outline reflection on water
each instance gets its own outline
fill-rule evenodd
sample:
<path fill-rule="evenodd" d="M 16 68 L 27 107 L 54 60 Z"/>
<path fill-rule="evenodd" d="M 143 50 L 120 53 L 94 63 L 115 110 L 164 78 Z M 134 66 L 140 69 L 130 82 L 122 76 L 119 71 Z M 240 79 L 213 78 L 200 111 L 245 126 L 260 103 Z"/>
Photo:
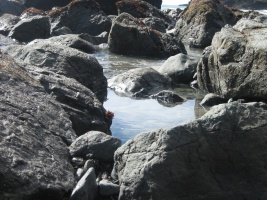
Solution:
<path fill-rule="evenodd" d="M 155 99 L 138 100 L 120 96 L 110 89 L 108 91 L 108 99 L 104 104 L 105 108 L 115 113 L 115 117 L 112 124 L 111 129 L 113 136 L 120 138 L 123 143 L 140 133 L 143 132 L 161 128 L 170 128 L 190 121 L 200 117 L 206 112 L 199 104 L 202 94 L 188 86 L 180 85 L 173 90 L 186 101 L 175 106 L 171 107 L 167 107 L 158 103 Z M 114 54 L 105 49 L 103 49 L 95 53 L 94 55 L 102 66 L 103 66 L 105 75 L 108 79 L 118 74 L 134 68 L 147 67 L 154 67 L 161 66 L 167 60 L 161 60 L 145 58 L 126 56 Z M 195 49 L 187 49 L 189 55 L 199 58 L 203 50 Z"/>
<path fill-rule="evenodd" d="M 165 107 L 161 105 L 155 100 L 151 99 L 143 100 L 137 100 L 126 97 L 121 97 L 117 95 L 110 88 L 108 91 L 108 100 L 104 104 L 105 108 L 115 113 L 115 117 L 112 124 L 111 129 L 113 136 L 117 137 L 121 139 L 123 143 L 132 138 L 136 135 L 142 132 L 153 130 L 153 129 L 173 127 L 190 121 L 195 119 L 195 114 L 194 110 L 195 104 L 195 99 L 189 100 L 185 102 L 174 107 Z"/>

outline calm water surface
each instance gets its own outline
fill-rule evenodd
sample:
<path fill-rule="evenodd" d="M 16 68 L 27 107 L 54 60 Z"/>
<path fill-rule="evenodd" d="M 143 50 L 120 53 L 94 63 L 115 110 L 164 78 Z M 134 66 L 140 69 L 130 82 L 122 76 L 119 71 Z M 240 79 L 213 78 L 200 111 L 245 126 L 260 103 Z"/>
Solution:
<path fill-rule="evenodd" d="M 158 101 L 153 99 L 139 100 L 134 99 L 117 95 L 113 90 L 109 89 L 108 92 L 108 98 L 104 105 L 106 109 L 115 113 L 115 117 L 112 124 L 111 129 L 113 136 L 120 138 L 123 143 L 140 133 L 156 129 L 173 127 L 190 121 L 201 115 L 205 112 L 202 107 L 198 106 L 199 99 L 198 101 L 197 97 L 198 92 L 188 86 L 183 85 L 175 89 L 178 94 L 186 100 L 184 103 L 175 105 L 171 107 L 167 107 L 158 103 Z M 108 50 L 104 49 L 94 55 L 103 67 L 105 75 L 108 79 L 115 75 L 122 73 L 130 69 L 142 67 L 149 67 L 160 66 L 167 60 L 160 60 L 136 57 L 124 56 L 111 53 Z M 189 54 L 197 56 L 201 54 L 202 50 L 191 50 Z"/>

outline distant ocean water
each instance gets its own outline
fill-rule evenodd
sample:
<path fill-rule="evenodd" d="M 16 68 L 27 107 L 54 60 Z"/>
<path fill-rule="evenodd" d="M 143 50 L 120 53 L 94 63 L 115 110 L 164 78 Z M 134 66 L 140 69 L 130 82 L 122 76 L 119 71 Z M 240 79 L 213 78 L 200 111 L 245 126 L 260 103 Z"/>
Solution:
<path fill-rule="evenodd" d="M 161 7 L 161 10 L 171 9 L 175 9 L 178 8 L 182 9 L 182 10 L 186 8 L 186 6 L 184 5 L 167 5 L 163 4 Z"/>

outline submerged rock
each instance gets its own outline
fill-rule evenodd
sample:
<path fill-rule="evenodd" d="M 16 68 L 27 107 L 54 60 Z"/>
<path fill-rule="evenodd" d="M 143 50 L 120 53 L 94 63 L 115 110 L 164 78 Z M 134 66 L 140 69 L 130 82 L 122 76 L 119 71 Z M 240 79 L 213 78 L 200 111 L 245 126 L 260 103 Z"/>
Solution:
<path fill-rule="evenodd" d="M 204 48 L 210 45 L 213 37 L 216 32 L 220 31 L 222 27 L 223 27 L 227 24 L 234 25 L 237 21 L 236 17 L 232 11 L 227 7 L 219 0 L 192 0 L 184 11 L 179 20 L 177 21 L 175 29 L 176 29 L 175 35 L 179 38 L 186 44 L 192 47 Z"/>
<path fill-rule="evenodd" d="M 126 96 L 138 98 L 147 98 L 151 95 L 156 93 L 162 90 L 171 88 L 171 80 L 162 75 L 155 70 L 151 68 L 136 68 L 138 69 L 133 69 L 126 72 L 118 75 L 109 80 L 108 86 L 113 89 L 118 93 Z"/>
<path fill-rule="evenodd" d="M 76 137 L 71 125 L 71 122 L 59 103 L 54 100 L 49 94 L 48 96 L 42 86 L 21 67 L 15 63 L 13 59 L 4 54 L 0 54 L 0 65 L 0 131 L 0 196 L 2 200 L 10 200 L 27 199 L 31 200 L 38 199 L 42 200 L 53 199 L 62 199 L 67 196 L 69 192 L 74 186 L 74 170 L 71 164 L 67 146 L 74 141 Z"/>
<path fill-rule="evenodd" d="M 267 22 L 262 23 L 259 21 L 246 19 L 242 19 L 233 27 L 227 26 L 222 29 L 221 32 L 216 33 L 213 39 L 211 48 L 206 52 L 198 66 L 198 84 L 200 88 L 227 98 L 254 100 L 267 100 L 267 74 L 266 70 L 267 62 L 266 57 L 267 53 L 266 49 L 267 45 L 266 39 L 267 27 Z"/>
<path fill-rule="evenodd" d="M 141 20 L 134 17 L 126 13 L 121 13 L 113 22 L 112 27 L 109 36 L 108 44 L 111 51 L 115 53 L 126 54 L 142 56 L 161 57 L 167 57 L 181 53 L 186 53 L 184 46 L 181 42 L 177 40 L 169 34 L 165 34 L 155 30 L 151 29 L 144 24 Z"/>
<path fill-rule="evenodd" d="M 156 94 L 151 96 L 153 99 L 157 99 L 157 100 L 159 103 L 169 107 L 177 105 L 179 103 L 184 102 L 184 99 L 174 92 L 172 91 L 171 91 L 164 90 Z"/>
<path fill-rule="evenodd" d="M 113 171 L 113 177 L 117 177 L 120 183 L 120 191 L 119 200 L 134 199 L 176 199 L 185 200 L 192 199 L 196 200 L 207 199 L 214 199 L 218 200 L 229 199 L 265 199 L 267 196 L 266 188 L 267 184 L 267 173 L 265 167 L 267 164 L 266 158 L 267 154 L 266 148 L 267 136 L 266 132 L 267 128 L 267 105 L 263 103 L 258 103 L 240 104 L 236 102 L 235 103 L 225 104 L 213 107 L 208 113 L 201 118 L 195 121 L 169 129 L 162 129 L 140 134 L 133 139 L 129 141 L 117 150 L 115 154 L 115 165 Z"/>

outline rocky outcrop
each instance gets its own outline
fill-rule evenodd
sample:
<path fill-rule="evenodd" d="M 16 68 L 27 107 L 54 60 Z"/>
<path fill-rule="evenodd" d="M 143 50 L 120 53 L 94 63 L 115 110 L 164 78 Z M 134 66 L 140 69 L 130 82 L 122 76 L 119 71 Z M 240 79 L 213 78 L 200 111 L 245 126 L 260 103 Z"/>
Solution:
<path fill-rule="evenodd" d="M 86 159 L 95 159 L 101 162 L 113 162 L 114 153 L 121 145 L 121 141 L 117 138 L 113 137 L 101 132 L 95 131 L 91 131 L 79 137 L 71 144 L 69 148 L 70 154 L 73 157 L 80 157 Z"/>
<path fill-rule="evenodd" d="M 173 84 L 186 84 L 190 83 L 193 79 L 194 74 L 196 73 L 197 64 L 198 62 L 198 58 L 194 58 L 194 57 L 183 54 L 178 54 L 174 56 L 172 56 L 166 60 L 164 64 L 160 67 L 156 69 L 158 72 L 172 79 Z"/>
<path fill-rule="evenodd" d="M 82 52 L 75 49 L 66 47 L 66 46 L 48 43 L 40 41 L 42 42 L 33 43 L 23 46 L 13 46 L 9 47 L 6 51 L 19 62 L 25 65 L 32 65 L 58 74 L 63 75 L 69 78 L 73 78 L 88 88 L 95 93 L 98 98 L 101 102 L 106 98 L 107 90 L 107 81 L 103 73 L 103 68 L 94 57 L 88 54 Z"/>
<path fill-rule="evenodd" d="M 118 8 L 118 14 L 125 12 L 131 15 L 136 18 L 156 18 L 160 19 L 164 21 L 166 25 L 165 30 L 172 22 L 171 17 L 170 17 L 155 7 L 145 1 L 137 0 L 123 0 L 116 3 L 116 4 Z"/>
<path fill-rule="evenodd" d="M 266 188 L 267 184 L 267 173 L 265 167 L 267 164 L 266 158 L 267 154 L 266 148 L 267 134 L 266 136 L 267 122 L 267 104 L 259 103 L 240 104 L 236 102 L 229 104 L 224 104 L 214 107 L 205 115 L 196 121 L 169 129 L 161 129 L 141 134 L 129 141 L 115 152 L 115 166 L 113 172 L 113 176 L 118 178 L 120 183 L 120 200 L 133 199 L 145 200 L 150 199 L 176 199 L 185 200 L 192 199 L 196 200 L 205 199 L 214 199 L 218 200 L 229 199 L 265 199 L 267 196 Z"/>
<path fill-rule="evenodd" d="M 126 72 L 118 75 L 108 80 L 108 86 L 113 89 L 118 93 L 125 96 L 139 98 L 148 98 L 149 96 L 154 94 L 162 90 L 171 88 L 171 80 L 162 75 L 155 70 L 151 68 L 136 68 L 138 69 L 133 69 Z"/>
<path fill-rule="evenodd" d="M 0 3 L 0 16 L 6 13 L 9 14 L 17 15 L 17 16 L 21 14 L 24 9 L 27 8 L 22 4 L 23 3 L 17 0 L 1 0 Z"/>
<path fill-rule="evenodd" d="M 51 21 L 52 28 L 52 32 L 63 27 L 68 27 L 74 34 L 87 33 L 91 35 L 98 35 L 105 31 L 109 32 L 111 26 L 111 22 L 109 18 L 100 10 L 99 5 L 95 1 L 91 0 L 73 0 L 71 3 L 64 7 L 55 9 L 49 12 L 49 14 Z"/>
<path fill-rule="evenodd" d="M 11 14 L 2 14 L 4 15 L 0 16 L 0 34 L 7 36 L 11 30 L 14 26 L 14 25 L 18 23 L 20 19 L 19 17 Z"/>
<path fill-rule="evenodd" d="M 200 88 L 210 92 L 218 94 L 228 99 L 231 98 L 237 99 L 258 100 L 267 100 L 267 76 L 266 67 L 267 63 L 266 58 L 266 49 L 267 45 L 266 40 L 267 26 L 267 22 L 256 21 L 256 20 L 241 19 L 234 27 L 227 26 L 222 29 L 221 32 L 215 34 L 212 42 L 212 46 L 205 53 L 198 66 L 198 84 Z"/>
<path fill-rule="evenodd" d="M 259 10 L 262 10 L 267 9 L 267 2 L 264 0 L 223 0 L 224 3 L 229 6 L 232 7 L 240 9 Z"/>
<path fill-rule="evenodd" d="M 204 48 L 210 45 L 213 37 L 216 32 L 220 31 L 222 27 L 223 27 L 227 24 L 234 25 L 237 21 L 236 17 L 231 10 L 227 7 L 219 0 L 192 0 L 184 11 L 180 18 L 176 24 L 176 30 L 175 35 L 179 38 L 186 44 L 192 47 Z"/>
<path fill-rule="evenodd" d="M 182 52 L 186 54 L 186 51 L 183 44 L 170 35 L 162 33 L 158 31 L 151 29 L 144 24 L 141 20 L 137 19 L 126 13 L 122 13 L 113 22 L 108 41 L 109 47 L 110 50 L 115 53 L 135 55 L 141 56 L 162 57 L 168 57 Z"/>
<path fill-rule="evenodd" d="M 50 25 L 49 18 L 44 16 L 35 16 L 35 17 L 23 19 L 18 22 L 12 29 L 9 34 L 10 37 L 15 39 L 21 42 L 29 42 L 35 39 L 42 38 L 42 39 L 47 38 L 50 36 Z"/>
<path fill-rule="evenodd" d="M 47 94 L 40 84 L 23 69 L 19 66 L 7 55 L 1 54 L 0 65 L 0 89 L 1 93 L 0 98 L 0 175 L 0 195 L 1 199 L 6 200 L 29 199 L 29 200 L 38 199 L 42 200 L 49 199 L 62 199 L 68 195 L 74 185 L 74 170 L 71 164 L 67 146 L 75 140 L 75 134 L 73 130 L 68 116 L 61 107 L 51 96 Z"/>

